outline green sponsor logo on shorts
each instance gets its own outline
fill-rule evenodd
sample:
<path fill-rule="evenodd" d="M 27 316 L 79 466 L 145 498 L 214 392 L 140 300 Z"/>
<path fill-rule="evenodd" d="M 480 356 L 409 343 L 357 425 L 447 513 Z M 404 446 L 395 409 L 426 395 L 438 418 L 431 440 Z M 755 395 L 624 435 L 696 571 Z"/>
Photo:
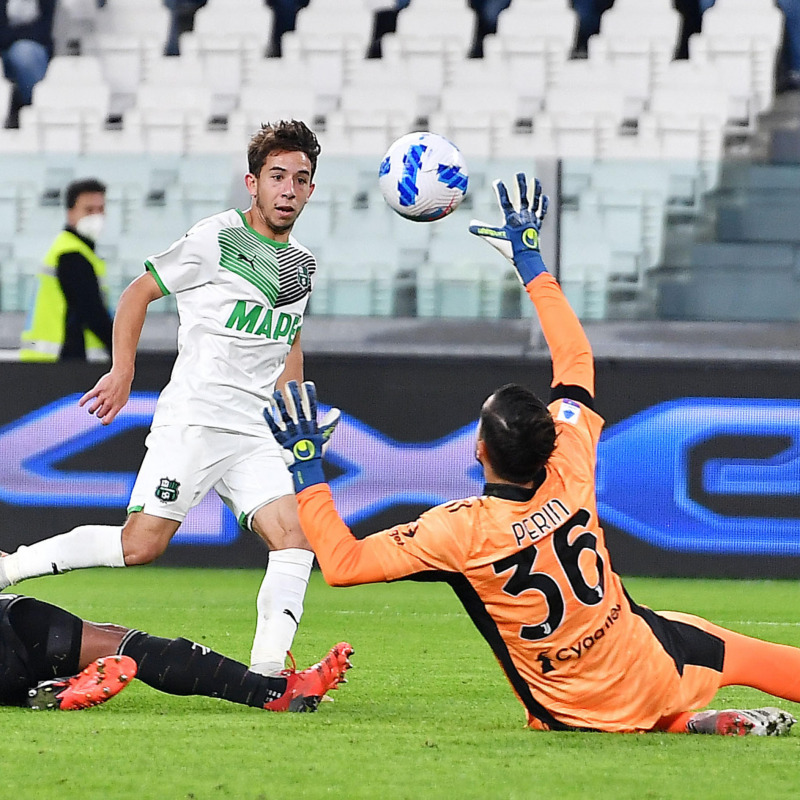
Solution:
<path fill-rule="evenodd" d="M 177 480 L 166 477 L 160 479 L 155 491 L 155 496 L 164 503 L 173 502 L 178 498 L 180 484 Z"/>

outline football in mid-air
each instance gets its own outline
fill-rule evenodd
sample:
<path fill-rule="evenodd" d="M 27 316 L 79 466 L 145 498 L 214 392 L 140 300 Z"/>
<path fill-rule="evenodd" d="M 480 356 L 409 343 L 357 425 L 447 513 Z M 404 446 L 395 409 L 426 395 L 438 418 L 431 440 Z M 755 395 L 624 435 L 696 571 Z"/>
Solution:
<path fill-rule="evenodd" d="M 381 191 L 388 205 L 400 215 L 414 221 L 431 221 L 443 218 L 455 210 L 463 199 L 467 190 L 468 172 L 464 159 L 458 147 L 441 135 L 430 132 L 415 132 L 404 135 L 390 146 L 381 162 L 379 172 L 379 183 Z"/>

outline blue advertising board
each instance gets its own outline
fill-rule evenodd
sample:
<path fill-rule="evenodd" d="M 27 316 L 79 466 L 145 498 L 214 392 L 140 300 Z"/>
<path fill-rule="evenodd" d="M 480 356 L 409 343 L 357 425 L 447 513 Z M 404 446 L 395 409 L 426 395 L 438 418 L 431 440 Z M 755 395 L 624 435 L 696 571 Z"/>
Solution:
<path fill-rule="evenodd" d="M 798 366 L 654 362 L 599 362 L 597 407 L 607 421 L 598 449 L 597 504 L 617 569 L 627 574 L 793 577 L 800 575 L 800 400 L 792 397 L 800 375 Z M 306 374 L 317 382 L 321 400 L 343 409 L 342 419 L 326 457 L 334 499 L 344 519 L 359 536 L 413 517 L 429 506 L 482 491 L 482 473 L 473 456 L 479 405 L 496 386 L 513 381 L 526 384 L 546 398 L 550 375 L 547 361 L 307 356 Z M 2 364 L 3 384 L 10 387 L 0 404 L 0 549 L 9 549 L 87 522 L 120 523 L 144 448 L 144 440 L 158 395 L 169 374 L 169 358 L 141 357 L 131 398 L 112 426 L 102 426 L 76 403 L 101 372 L 97 366 Z M 213 491 L 191 512 L 162 561 L 173 564 L 262 565 L 267 551 L 253 535 L 242 530 Z"/>

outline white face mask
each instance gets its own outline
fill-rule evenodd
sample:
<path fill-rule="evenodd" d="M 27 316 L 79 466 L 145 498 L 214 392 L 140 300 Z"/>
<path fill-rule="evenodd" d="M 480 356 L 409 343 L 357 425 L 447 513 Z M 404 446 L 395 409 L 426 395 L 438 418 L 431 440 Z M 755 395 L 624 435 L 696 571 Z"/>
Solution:
<path fill-rule="evenodd" d="M 103 230 L 105 218 L 105 214 L 99 213 L 85 216 L 77 221 L 75 228 L 81 235 L 96 242 Z"/>

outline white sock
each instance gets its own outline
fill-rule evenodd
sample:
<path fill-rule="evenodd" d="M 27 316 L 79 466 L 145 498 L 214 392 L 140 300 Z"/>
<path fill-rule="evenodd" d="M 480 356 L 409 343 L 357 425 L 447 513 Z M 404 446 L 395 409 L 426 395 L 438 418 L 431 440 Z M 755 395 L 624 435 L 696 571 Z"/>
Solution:
<path fill-rule="evenodd" d="M 75 569 L 99 566 L 125 567 L 120 526 L 86 525 L 27 546 L 22 546 L 15 552 L 0 559 L 0 589 L 29 578 L 65 572 Z"/>
<path fill-rule="evenodd" d="M 267 569 L 258 594 L 257 602 L 258 618 L 251 656 L 251 669 L 264 675 L 275 674 L 284 668 L 286 655 L 291 646 L 302 616 L 304 599 L 314 558 L 313 552 L 297 548 L 270 551 Z"/>

